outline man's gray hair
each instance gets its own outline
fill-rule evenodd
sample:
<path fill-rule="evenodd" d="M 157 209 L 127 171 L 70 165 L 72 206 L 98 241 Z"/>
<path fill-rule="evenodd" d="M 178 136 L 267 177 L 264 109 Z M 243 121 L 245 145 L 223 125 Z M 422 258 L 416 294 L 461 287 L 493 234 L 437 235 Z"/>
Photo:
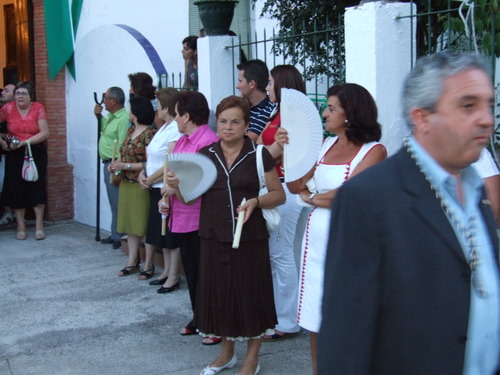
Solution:
<path fill-rule="evenodd" d="M 125 102 L 125 95 L 123 90 L 119 87 L 110 87 L 109 90 L 109 97 L 116 100 L 119 105 L 124 106 Z"/>
<path fill-rule="evenodd" d="M 444 51 L 423 57 L 417 60 L 416 64 L 405 80 L 402 95 L 402 106 L 403 114 L 410 129 L 413 130 L 414 125 L 411 119 L 410 112 L 415 108 L 422 108 L 432 112 L 434 111 L 438 101 L 443 93 L 444 87 L 443 81 L 447 78 L 469 70 L 480 70 L 489 75 L 489 69 L 485 62 L 483 57 L 478 55 L 465 53 L 455 53 Z"/>

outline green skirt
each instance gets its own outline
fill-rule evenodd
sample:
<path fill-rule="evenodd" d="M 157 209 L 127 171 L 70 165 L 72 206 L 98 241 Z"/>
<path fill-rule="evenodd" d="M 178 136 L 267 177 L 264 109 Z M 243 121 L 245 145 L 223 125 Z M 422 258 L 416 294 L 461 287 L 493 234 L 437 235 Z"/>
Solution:
<path fill-rule="evenodd" d="M 137 182 L 126 182 L 122 181 L 119 188 L 118 211 L 117 229 L 119 233 L 124 233 L 139 236 L 144 236 L 147 230 L 149 210 L 149 191 L 143 190 Z"/>

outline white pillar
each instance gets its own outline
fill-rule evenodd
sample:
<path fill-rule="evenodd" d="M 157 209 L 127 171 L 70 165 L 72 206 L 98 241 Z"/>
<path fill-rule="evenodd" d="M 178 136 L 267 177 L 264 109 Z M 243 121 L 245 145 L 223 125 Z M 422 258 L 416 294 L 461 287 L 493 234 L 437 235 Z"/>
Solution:
<path fill-rule="evenodd" d="M 207 36 L 198 39 L 197 45 L 198 55 L 198 63 L 199 91 L 205 95 L 209 104 L 211 111 L 215 111 L 216 107 L 223 98 L 233 94 L 237 81 L 238 71 L 235 66 L 239 63 L 239 48 L 225 48 L 228 46 L 239 44 L 238 38 L 231 36 Z"/>
<path fill-rule="evenodd" d="M 345 15 L 346 82 L 359 84 L 365 87 L 373 96 L 377 104 L 379 115 L 379 121 L 382 126 L 382 142 L 387 147 L 389 154 L 393 154 L 401 147 L 403 138 L 409 131 L 401 113 L 401 96 L 402 84 L 411 67 L 411 59 L 415 54 L 415 47 L 413 42 L 413 55 L 412 53 L 411 38 L 415 35 L 416 23 L 414 19 L 412 28 L 410 17 L 397 19 L 398 16 L 407 16 L 411 14 L 411 6 L 415 7 L 412 14 L 416 14 L 415 5 L 408 3 L 369 2 L 357 7 L 348 8 Z"/>

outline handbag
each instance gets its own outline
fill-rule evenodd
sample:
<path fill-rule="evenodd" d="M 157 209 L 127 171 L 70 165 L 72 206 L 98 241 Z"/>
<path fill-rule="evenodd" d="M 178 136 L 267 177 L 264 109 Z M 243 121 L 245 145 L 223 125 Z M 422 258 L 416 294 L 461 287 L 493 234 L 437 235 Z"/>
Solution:
<path fill-rule="evenodd" d="M 257 171 L 259 178 L 259 197 L 268 193 L 268 189 L 266 185 L 265 179 L 262 152 L 263 154 L 264 145 L 257 145 L 256 156 Z M 280 215 L 277 208 L 271 209 L 261 209 L 263 216 L 266 221 L 268 231 L 272 231 L 276 230 L 279 226 L 280 222 Z"/>
<path fill-rule="evenodd" d="M 25 150 L 24 160 L 22 168 L 22 179 L 29 182 L 34 182 L 38 181 L 39 176 L 37 168 L 31 151 L 31 147 L 28 141 Z"/>

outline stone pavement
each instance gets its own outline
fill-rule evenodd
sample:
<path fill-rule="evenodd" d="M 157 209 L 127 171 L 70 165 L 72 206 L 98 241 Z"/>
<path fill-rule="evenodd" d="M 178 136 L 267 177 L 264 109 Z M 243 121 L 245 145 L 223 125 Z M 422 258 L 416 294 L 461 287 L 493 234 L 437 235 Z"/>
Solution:
<path fill-rule="evenodd" d="M 126 258 L 120 250 L 112 250 L 111 245 L 103 245 L 95 241 L 95 229 L 75 222 L 47 224 L 45 231 L 47 238 L 43 241 L 35 241 L 33 224 L 28 226 L 26 241 L 15 240 L 15 227 L 0 227 L 0 375 L 125 375 L 140 374 L 163 375 L 196 375 L 217 356 L 221 346 L 203 346 L 199 336 L 179 336 L 179 329 L 190 320 L 191 314 L 186 284 L 184 279 L 179 290 L 166 295 L 158 295 L 155 288 L 146 281 L 137 281 L 137 274 L 120 278 L 115 275 L 126 264 Z M 305 375 L 311 373 L 309 358 L 308 333 L 302 332 L 295 337 L 275 343 L 263 343 L 260 354 L 261 375 Z M 235 369 L 222 371 L 221 375 L 234 374 L 242 362 L 247 344 L 238 342 L 236 348 L 238 363 Z M 108 236 L 103 232 L 100 237 Z"/>

